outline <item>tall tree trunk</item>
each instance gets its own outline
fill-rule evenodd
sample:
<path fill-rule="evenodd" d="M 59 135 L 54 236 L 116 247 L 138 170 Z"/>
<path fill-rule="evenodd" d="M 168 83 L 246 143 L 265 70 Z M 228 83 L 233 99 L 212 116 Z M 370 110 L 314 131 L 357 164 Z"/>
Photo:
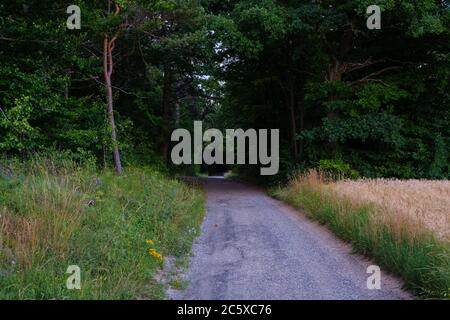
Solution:
<path fill-rule="evenodd" d="M 343 63 L 336 59 L 333 59 L 333 63 L 329 66 L 326 78 L 326 81 L 331 81 L 335 82 L 343 80 L 342 79 L 342 77 L 345 72 L 347 67 L 347 63 Z M 327 111 L 327 116 L 330 120 L 334 118 L 335 116 L 335 112 L 332 108 Z M 338 97 L 336 93 L 331 93 L 328 98 L 329 101 L 336 101 Z"/>
<path fill-rule="evenodd" d="M 338 61 L 340 60 L 334 58 L 332 63 L 329 67 L 326 78 L 327 81 L 335 81 L 333 82 L 341 81 L 344 74 L 347 68 L 347 63 Z M 337 111 L 332 108 L 327 109 L 327 118 L 330 123 L 336 119 L 338 115 L 338 111 Z M 330 150 L 333 156 L 336 156 L 338 147 L 336 143 L 330 138 L 328 142 Z M 328 97 L 328 102 L 334 102 L 339 99 L 338 92 L 331 92 Z"/>
<path fill-rule="evenodd" d="M 290 126 L 291 146 L 292 154 L 295 160 L 298 160 L 299 153 L 298 152 L 297 135 L 296 112 L 296 106 L 295 91 L 294 80 L 290 74 L 288 80 L 288 95 L 287 102 L 289 113 Z"/>
<path fill-rule="evenodd" d="M 69 79 L 64 85 L 64 94 L 65 100 L 68 100 L 69 98 L 69 94 L 71 79 L 71 75 L 72 73 L 70 68 L 68 69 L 67 70 L 67 74 L 69 75 Z"/>
<path fill-rule="evenodd" d="M 110 39 L 109 35 L 105 34 L 104 36 L 103 59 L 103 70 L 106 89 L 106 93 L 107 109 L 110 125 L 111 135 L 111 139 L 113 151 L 113 159 L 115 167 L 116 172 L 118 175 L 122 174 L 123 170 L 120 157 L 120 153 L 118 144 L 115 121 L 114 115 L 112 82 L 111 78 L 113 70 L 113 60 L 112 53 L 114 48 L 117 35 Z"/>
<path fill-rule="evenodd" d="M 325 80 L 332 81 L 342 81 L 343 76 L 347 70 L 348 66 L 348 62 L 343 62 L 341 57 L 346 57 L 351 51 L 354 39 L 354 30 L 351 26 L 354 24 L 350 23 L 349 27 L 342 33 L 340 41 L 339 50 L 339 56 L 335 56 L 331 64 L 328 69 L 327 79 Z M 331 121 L 336 117 L 335 110 L 328 110 L 327 118 Z M 336 101 L 339 97 L 334 93 L 329 95 L 329 101 Z"/>
<path fill-rule="evenodd" d="M 290 114 L 291 134 L 291 140 L 293 156 L 296 161 L 298 158 L 298 154 L 297 137 L 296 139 L 297 131 L 296 120 L 295 105 L 294 92 L 290 91 L 290 99 L 289 108 Z"/>
<path fill-rule="evenodd" d="M 304 133 L 303 132 L 305 128 L 304 126 L 305 110 L 304 111 L 305 104 L 304 106 L 305 102 L 303 83 L 300 88 L 298 104 L 299 113 L 300 121 L 300 133 Z M 303 159 L 304 148 L 304 144 L 303 139 L 300 139 L 299 142 L 298 150 L 298 154 L 299 160 Z"/>
<path fill-rule="evenodd" d="M 170 122 L 171 118 L 173 97 L 172 96 L 173 74 L 173 70 L 171 64 L 164 64 L 164 76 L 163 99 L 163 126 L 164 124 L 163 133 L 162 153 L 166 162 L 168 162 L 169 146 L 170 136 L 169 138 L 170 128 Z"/>

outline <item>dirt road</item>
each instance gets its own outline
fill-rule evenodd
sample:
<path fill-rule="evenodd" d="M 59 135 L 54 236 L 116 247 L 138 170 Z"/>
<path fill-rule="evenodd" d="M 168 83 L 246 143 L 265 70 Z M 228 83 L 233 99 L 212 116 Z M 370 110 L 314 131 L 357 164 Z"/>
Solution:
<path fill-rule="evenodd" d="M 204 180 L 207 191 L 206 217 L 202 225 L 202 233 L 194 246 L 190 267 L 184 275 L 190 281 L 186 290 L 169 290 L 169 297 L 173 299 L 251 299 L 409 299 L 409 295 L 400 289 L 400 282 L 382 272 L 381 279 L 381 290 L 368 290 L 367 285 L 367 267 L 373 263 L 351 253 L 350 247 L 337 239 L 327 230 L 286 205 L 269 197 L 263 191 L 239 183 L 211 178 Z"/>

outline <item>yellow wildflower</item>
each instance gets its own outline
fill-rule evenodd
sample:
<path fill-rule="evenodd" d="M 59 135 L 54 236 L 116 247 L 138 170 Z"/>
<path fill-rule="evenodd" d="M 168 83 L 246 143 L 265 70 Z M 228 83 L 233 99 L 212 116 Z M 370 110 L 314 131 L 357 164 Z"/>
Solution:
<path fill-rule="evenodd" d="M 163 260 L 162 255 L 155 250 L 155 249 L 152 248 L 148 250 L 151 255 L 157 259 L 162 261 Z"/>
<path fill-rule="evenodd" d="M 152 245 L 154 244 L 154 241 L 152 240 L 146 240 L 146 243 Z"/>

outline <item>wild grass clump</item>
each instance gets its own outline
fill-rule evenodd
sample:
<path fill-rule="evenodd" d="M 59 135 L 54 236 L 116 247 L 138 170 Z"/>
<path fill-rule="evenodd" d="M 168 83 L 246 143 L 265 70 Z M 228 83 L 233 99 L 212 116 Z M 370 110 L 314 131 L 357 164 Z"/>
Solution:
<path fill-rule="evenodd" d="M 36 159 L 26 164 L 15 164 L 10 170 L 13 174 L 0 177 L 0 299 L 109 299 L 164 298 L 164 290 L 155 280 L 155 276 L 165 256 L 183 256 L 189 253 L 203 215 L 203 193 L 200 189 L 189 187 L 181 182 L 170 179 L 149 168 L 128 168 L 120 178 L 110 171 L 96 173 L 93 168 L 79 166 L 70 161 L 57 162 L 47 159 Z M 65 274 L 69 265 L 78 265 L 81 269 L 82 290 L 68 290 L 65 283 L 70 274 Z"/>
<path fill-rule="evenodd" d="M 405 287 L 421 297 L 428 298 L 449 298 L 450 278 L 450 244 L 446 235 L 449 230 L 441 227 L 433 229 L 434 223 L 425 223 L 419 211 L 427 209 L 433 213 L 426 213 L 426 217 L 438 216 L 446 213 L 440 211 L 443 205 L 442 201 L 449 201 L 442 195 L 448 192 L 448 182 L 436 181 L 435 186 L 427 189 L 423 186 L 432 186 L 435 181 L 422 181 L 424 185 L 419 187 L 420 181 L 381 181 L 368 180 L 346 181 L 333 181 L 326 179 L 318 172 L 312 171 L 307 174 L 294 178 L 287 187 L 272 190 L 274 196 L 304 210 L 308 216 L 327 226 L 341 238 L 346 241 L 351 242 L 355 251 L 373 258 L 379 265 L 403 278 Z M 403 194 L 419 189 L 423 193 L 421 197 L 415 197 L 415 192 L 409 196 Z M 422 201 L 430 204 L 427 208 L 423 206 Z M 391 190 L 395 185 L 399 189 L 395 192 Z M 381 192 L 382 186 L 386 187 L 386 192 Z M 394 198 L 402 193 L 401 198 Z"/>

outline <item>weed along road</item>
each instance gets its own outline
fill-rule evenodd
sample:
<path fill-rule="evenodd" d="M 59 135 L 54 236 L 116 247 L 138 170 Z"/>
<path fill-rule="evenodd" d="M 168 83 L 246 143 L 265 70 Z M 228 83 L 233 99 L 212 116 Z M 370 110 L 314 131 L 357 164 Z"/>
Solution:
<path fill-rule="evenodd" d="M 359 256 L 351 254 L 351 248 L 339 240 L 323 227 L 309 220 L 293 209 L 266 195 L 263 191 L 242 184 L 221 179 L 203 179 L 207 192 L 206 216 L 202 226 L 202 233 L 194 245 L 190 266 L 185 272 L 184 277 L 190 282 L 185 290 L 169 290 L 168 294 L 171 299 L 191 299 L 195 300 L 216 299 L 250 300 L 280 299 L 284 300 L 295 299 L 407 299 L 411 297 L 401 289 L 401 282 L 381 271 L 381 289 L 368 289 L 367 281 L 371 274 L 366 272 L 373 263 Z"/>

